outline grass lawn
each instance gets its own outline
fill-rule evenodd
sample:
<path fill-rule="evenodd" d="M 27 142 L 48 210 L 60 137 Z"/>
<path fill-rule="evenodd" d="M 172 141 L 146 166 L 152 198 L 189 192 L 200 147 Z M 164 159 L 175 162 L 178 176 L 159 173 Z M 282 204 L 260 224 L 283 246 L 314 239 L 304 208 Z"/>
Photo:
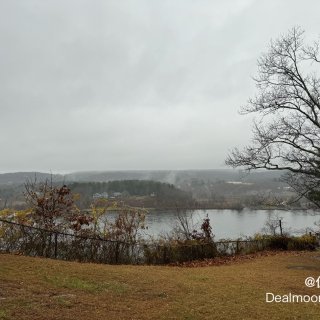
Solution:
<path fill-rule="evenodd" d="M 320 295 L 320 289 L 306 287 L 304 281 L 307 276 L 319 277 L 320 273 L 320 252 L 308 252 L 306 253 L 284 253 L 256 258 L 225 265 L 188 268 L 165 266 L 117 266 L 58 261 L 49 259 L 35 258 L 14 255 L 0 254 L 0 320 L 19 319 L 60 319 L 80 320 L 101 319 L 247 319 L 320 319 L 320 303 L 265 303 L 266 292 L 283 295 L 289 293 L 307 295 Z"/>

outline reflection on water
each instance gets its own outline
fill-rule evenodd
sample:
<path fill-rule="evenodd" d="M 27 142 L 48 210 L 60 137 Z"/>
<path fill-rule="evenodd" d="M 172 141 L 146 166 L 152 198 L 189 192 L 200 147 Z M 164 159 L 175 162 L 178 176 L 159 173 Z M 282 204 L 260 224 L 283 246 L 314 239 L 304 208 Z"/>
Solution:
<path fill-rule="evenodd" d="M 188 215 L 193 217 L 193 221 L 200 226 L 202 219 L 208 215 L 215 235 L 215 240 L 229 238 L 234 239 L 245 236 L 249 236 L 262 231 L 265 224 L 268 219 L 277 219 L 282 218 L 283 231 L 293 234 L 302 234 L 308 231 L 319 229 L 314 223 L 320 221 L 320 212 L 309 210 L 295 210 L 291 211 L 277 210 L 250 210 L 246 209 L 242 210 L 225 210 L 212 209 L 210 210 L 196 210 L 192 212 L 188 212 Z M 162 233 L 170 232 L 176 223 L 176 213 L 172 211 L 152 211 L 147 216 L 146 221 L 148 228 L 146 234 L 156 236 Z"/>

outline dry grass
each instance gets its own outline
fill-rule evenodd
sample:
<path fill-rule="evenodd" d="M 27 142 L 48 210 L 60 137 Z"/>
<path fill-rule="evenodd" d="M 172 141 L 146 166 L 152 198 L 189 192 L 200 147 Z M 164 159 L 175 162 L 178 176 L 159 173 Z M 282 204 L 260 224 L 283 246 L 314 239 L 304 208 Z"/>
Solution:
<path fill-rule="evenodd" d="M 319 277 L 320 273 L 320 252 L 310 252 L 301 254 L 294 253 L 265 256 L 229 265 L 190 268 L 143 266 L 116 266 L 57 261 L 46 259 L 0 254 L 0 320 L 22 319 L 70 319 L 75 320 L 87 319 L 233 319 L 319 319 L 320 309 L 319 304 L 305 303 L 286 304 L 265 303 L 265 292 L 273 292 L 277 294 L 320 294 L 320 289 L 310 289 L 305 287 L 304 280 L 307 276 Z"/>

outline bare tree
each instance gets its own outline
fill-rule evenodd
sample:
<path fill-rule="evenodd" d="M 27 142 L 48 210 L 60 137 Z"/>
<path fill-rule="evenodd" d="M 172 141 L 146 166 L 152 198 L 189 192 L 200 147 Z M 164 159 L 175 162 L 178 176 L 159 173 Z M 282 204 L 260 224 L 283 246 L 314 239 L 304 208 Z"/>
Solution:
<path fill-rule="evenodd" d="M 52 176 L 50 180 L 46 179 L 46 180 L 38 183 L 35 177 L 34 181 L 27 180 L 25 184 L 25 191 L 24 193 L 26 201 L 32 210 L 32 220 L 40 227 L 51 230 L 61 227 L 65 223 L 64 219 L 66 218 L 72 220 L 74 213 L 78 211 L 74 204 L 73 197 L 70 189 L 65 185 L 61 186 L 55 186 L 52 181 Z"/>
<path fill-rule="evenodd" d="M 182 210 L 178 208 L 176 210 L 176 220 L 175 233 L 184 240 L 189 240 L 192 238 L 192 234 L 196 228 L 193 217 L 193 212 L 189 212 L 186 210 Z"/>
<path fill-rule="evenodd" d="M 284 171 L 283 179 L 295 190 L 300 197 L 305 197 L 320 207 L 320 124 L 319 120 L 320 112 L 320 86 L 319 69 L 320 65 L 319 48 L 319 43 L 315 42 L 311 45 L 305 44 L 304 31 L 299 27 L 294 27 L 286 34 L 271 42 L 269 50 L 258 59 L 258 76 L 254 79 L 258 92 L 256 96 L 248 101 L 247 105 L 241 109 L 243 114 L 256 113 L 259 117 L 254 123 L 252 144 L 241 150 L 235 148 L 226 160 L 226 164 L 235 167 L 243 166 L 249 170 L 255 169 L 280 170 Z"/>

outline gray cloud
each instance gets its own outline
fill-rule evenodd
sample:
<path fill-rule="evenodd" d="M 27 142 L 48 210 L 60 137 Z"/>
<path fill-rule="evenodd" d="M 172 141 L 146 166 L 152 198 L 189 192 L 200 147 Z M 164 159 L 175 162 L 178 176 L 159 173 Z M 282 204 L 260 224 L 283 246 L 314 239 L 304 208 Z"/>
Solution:
<path fill-rule="evenodd" d="M 256 72 L 256 60 L 271 40 L 294 25 L 301 25 L 310 36 L 317 36 L 319 31 L 318 15 L 320 4 L 316 1 L 271 1 L 265 2 L 250 0 L 224 1 L 160 0 L 86 1 L 0 0 L 0 100 L 1 150 L 0 171 L 25 170 L 61 170 L 156 169 L 211 168 L 222 167 L 228 150 L 235 145 L 244 145 L 250 138 L 251 118 L 240 117 L 237 112 L 239 108 L 255 90 L 251 77 Z"/>

